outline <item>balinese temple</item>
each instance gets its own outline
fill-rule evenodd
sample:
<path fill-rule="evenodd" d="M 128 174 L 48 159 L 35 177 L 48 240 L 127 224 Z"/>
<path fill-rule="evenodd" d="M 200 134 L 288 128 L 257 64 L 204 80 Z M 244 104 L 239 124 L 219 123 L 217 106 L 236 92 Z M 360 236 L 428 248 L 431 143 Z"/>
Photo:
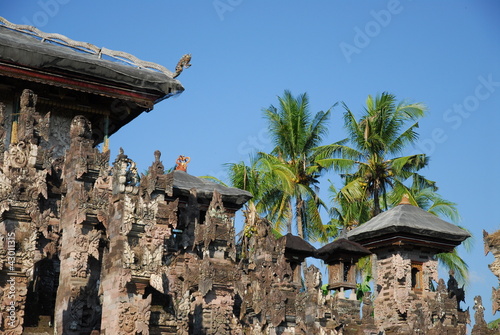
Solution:
<path fill-rule="evenodd" d="M 174 73 L 160 65 L 139 60 L 132 55 L 72 40 L 60 34 L 49 34 L 32 27 L 13 24 L 0 17 L 0 181 L 1 185 L 0 198 L 0 289 L 10 294 L 0 294 L 0 334 L 114 334 L 226 334 L 222 329 L 237 323 L 233 312 L 235 273 L 234 213 L 251 197 L 250 193 L 223 186 L 186 174 L 187 157 L 179 157 L 177 170 L 166 175 L 158 150 L 147 174 L 140 176 L 135 162 L 121 149 L 111 165 L 107 142 L 110 136 L 142 113 L 151 111 L 155 104 L 185 90 L 177 78 L 190 57 L 184 57 Z"/>
<path fill-rule="evenodd" d="M 354 300 L 356 299 L 356 294 L 355 290 L 357 286 L 356 277 L 356 264 L 360 258 L 365 257 L 371 254 L 370 250 L 355 242 L 342 238 L 340 238 L 316 250 L 316 257 L 321 259 L 328 265 L 328 290 L 335 290 L 341 298 L 345 298 L 345 291 L 350 290 L 350 294 L 349 299 Z"/>
<path fill-rule="evenodd" d="M 191 55 L 182 56 L 173 73 L 161 65 L 140 60 L 129 54 L 73 40 L 59 34 L 45 33 L 33 27 L 13 24 L 0 17 L 0 335 L 238 335 L 242 334 L 295 335 L 465 334 L 466 312 L 461 312 L 440 279 L 435 292 L 429 282 L 438 280 L 435 254 L 450 251 L 470 235 L 414 206 L 403 204 L 378 216 L 348 234 L 348 240 L 339 240 L 320 249 L 319 255 L 329 265 L 328 294 L 321 289 L 323 283 L 319 269 L 312 265 L 304 266 L 317 252 L 309 243 L 295 236 L 275 237 L 274 224 L 253 214 L 241 236 L 236 236 L 234 227 L 236 214 L 252 196 L 249 192 L 217 184 L 188 174 L 190 157 L 163 155 L 164 160 L 178 163 L 174 171 L 166 173 L 159 150 L 151 154 L 152 163 L 145 174 L 123 148 L 112 156 L 107 146 L 110 136 L 145 112 L 185 90 L 177 78 L 190 64 Z M 354 262 L 368 251 L 372 252 L 377 276 L 374 303 L 367 293 L 362 301 L 342 298 L 338 291 L 355 288 Z M 485 325 L 477 298 L 477 324 Z M 495 239 L 490 238 L 491 251 L 496 253 Z M 483 327 L 473 335 L 490 334 Z"/>
<path fill-rule="evenodd" d="M 410 204 L 406 197 L 399 205 L 378 215 L 362 225 L 348 232 L 347 238 L 362 245 L 374 254 L 372 262 L 375 281 L 374 317 L 378 327 L 384 329 L 399 329 L 400 333 L 409 332 L 417 323 L 430 317 L 441 320 L 440 326 L 457 331 L 465 331 L 468 313 L 461 310 L 455 298 L 448 304 L 446 309 L 438 312 L 425 302 L 437 299 L 440 291 L 435 285 L 444 286 L 444 281 L 438 277 L 438 261 L 435 254 L 450 252 L 470 236 L 468 232 L 416 206 Z"/>

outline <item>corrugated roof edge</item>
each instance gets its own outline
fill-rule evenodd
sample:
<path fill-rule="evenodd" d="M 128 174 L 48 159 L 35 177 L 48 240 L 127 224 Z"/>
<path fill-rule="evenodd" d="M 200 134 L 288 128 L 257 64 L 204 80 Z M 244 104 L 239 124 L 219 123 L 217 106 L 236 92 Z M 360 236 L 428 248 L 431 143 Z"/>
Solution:
<path fill-rule="evenodd" d="M 47 41 L 85 53 L 96 55 L 99 59 L 104 55 L 108 56 L 117 62 L 126 64 L 140 68 L 158 71 L 166 75 L 170 78 L 174 78 L 174 73 L 163 66 L 155 63 L 141 60 L 134 56 L 126 52 L 110 50 L 104 47 L 100 48 L 92 44 L 85 42 L 75 41 L 63 35 L 55 33 L 45 33 L 32 26 L 26 25 L 20 25 L 14 24 L 2 17 L 0 17 L 0 25 L 5 26 L 5 27 L 34 37 L 39 39 L 43 42 Z"/>

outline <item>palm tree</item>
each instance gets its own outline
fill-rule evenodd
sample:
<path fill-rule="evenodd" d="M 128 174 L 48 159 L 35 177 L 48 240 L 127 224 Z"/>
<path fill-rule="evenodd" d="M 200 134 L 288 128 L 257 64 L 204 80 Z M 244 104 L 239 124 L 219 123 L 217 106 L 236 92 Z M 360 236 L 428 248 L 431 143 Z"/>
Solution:
<path fill-rule="evenodd" d="M 318 162 L 324 168 L 332 167 L 341 173 L 345 183 L 340 191 L 348 202 L 365 201 L 369 199 L 373 201 L 372 216 L 379 214 L 382 209 L 388 209 L 387 194 L 396 184 L 412 178 L 418 181 L 422 188 L 429 187 L 435 189 L 434 182 L 427 180 L 417 172 L 428 164 L 428 158 L 423 154 L 417 154 L 406 156 L 399 156 L 407 147 L 415 142 L 419 135 L 415 131 L 418 126 L 418 119 L 424 115 L 426 109 L 424 105 L 420 103 L 409 104 L 403 101 L 397 104 L 394 95 L 385 92 L 375 98 L 368 96 L 364 112 L 359 122 L 344 102 L 344 124 L 349 136 L 345 139 L 336 143 L 317 148 Z"/>
<path fill-rule="evenodd" d="M 417 137 L 418 120 L 424 116 L 426 108 L 422 103 L 409 104 L 403 101 L 397 104 L 394 96 L 388 93 L 383 93 L 376 97 L 368 96 L 364 113 L 358 121 L 345 103 L 344 123 L 349 137 L 336 143 L 318 148 L 318 163 L 324 167 L 333 167 L 342 173 L 344 185 L 339 191 L 331 186 L 330 191 L 333 195 L 334 205 L 330 210 L 331 219 L 329 230 L 335 237 L 340 229 L 348 230 L 367 221 L 389 207 L 397 205 L 404 194 L 409 195 L 411 203 L 439 216 L 445 216 L 456 222 L 460 216 L 454 204 L 442 198 L 436 193 L 437 188 L 434 182 L 427 179 L 417 172 L 428 164 L 428 158 L 423 154 L 400 156 L 407 147 L 415 143 Z M 455 252 L 439 254 L 438 258 L 444 266 L 455 271 L 458 280 L 466 281 L 468 270 L 467 264 Z M 411 186 L 406 186 L 406 182 L 411 182 Z"/>
<path fill-rule="evenodd" d="M 333 182 L 330 181 L 330 185 L 328 191 L 330 195 L 330 202 L 332 205 L 328 212 L 330 219 L 329 223 L 326 228 L 329 237 L 334 238 L 338 237 L 342 232 L 346 232 L 369 220 L 371 217 L 373 203 L 371 200 L 367 199 L 351 202 L 334 186 Z"/>
<path fill-rule="evenodd" d="M 253 196 L 245 205 L 244 211 L 246 228 L 251 229 L 260 214 L 267 217 L 268 219 L 273 218 L 277 228 L 281 230 L 284 226 L 283 223 L 289 215 L 284 209 L 280 211 L 280 207 L 289 208 L 283 204 L 283 194 L 290 194 L 292 187 L 291 180 L 293 179 L 293 175 L 290 170 L 275 158 L 261 159 L 252 156 L 250 159 L 250 165 L 246 165 L 245 162 L 233 163 L 227 164 L 229 181 L 232 186 L 251 192 Z"/>
<path fill-rule="evenodd" d="M 277 108 L 272 105 L 264 110 L 264 115 L 268 122 L 270 136 L 275 146 L 271 153 L 258 152 L 256 158 L 252 158 L 249 167 L 243 163 L 229 164 L 229 178 L 233 186 L 247 190 L 253 193 L 254 197 L 252 204 L 257 212 L 275 224 L 275 228 L 291 232 L 294 220 L 299 236 L 309 240 L 326 239 L 325 230 L 321 220 L 320 207 L 327 208 L 318 195 L 319 189 L 319 183 L 318 179 L 325 168 L 316 162 L 317 156 L 316 148 L 321 142 L 327 131 L 326 123 L 330 115 L 330 110 L 325 112 L 321 111 L 313 115 L 309 110 L 309 101 L 306 93 L 294 97 L 290 91 L 285 91 L 282 97 L 278 97 L 279 104 Z"/>
<path fill-rule="evenodd" d="M 326 123 L 330 115 L 330 110 L 318 112 L 313 116 L 309 110 L 309 104 L 307 92 L 293 98 L 291 91 L 285 91 L 282 97 L 278 97 L 279 103 L 278 108 L 272 105 L 263 112 L 269 124 L 270 136 L 275 146 L 271 154 L 259 153 L 259 158 L 262 163 L 280 167 L 289 171 L 291 189 L 278 189 L 275 194 L 274 203 L 280 206 L 274 206 L 275 211 L 271 214 L 289 219 L 288 229 L 290 232 L 292 218 L 295 218 L 298 235 L 303 238 L 310 240 L 315 240 L 326 236 L 319 211 L 320 207 L 326 207 L 319 197 L 319 183 L 318 179 L 325 168 L 317 163 L 317 149 L 327 131 Z"/>

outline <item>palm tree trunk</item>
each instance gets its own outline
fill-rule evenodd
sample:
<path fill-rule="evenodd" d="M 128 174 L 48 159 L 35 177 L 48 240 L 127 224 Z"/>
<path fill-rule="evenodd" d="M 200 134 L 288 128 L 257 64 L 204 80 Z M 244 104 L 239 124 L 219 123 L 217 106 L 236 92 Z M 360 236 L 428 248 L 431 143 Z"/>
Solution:
<path fill-rule="evenodd" d="M 293 215 L 290 215 L 287 221 L 287 233 L 292 234 Z M 292 211 L 292 204 L 290 199 L 289 204 L 291 213 Z"/>
<path fill-rule="evenodd" d="M 375 189 L 373 193 L 374 206 L 373 211 L 373 216 L 379 215 L 381 211 L 380 204 L 379 194 L 378 190 Z"/>
<path fill-rule="evenodd" d="M 304 233 L 303 210 L 304 212 L 304 200 L 300 197 L 302 196 L 298 195 L 296 201 L 296 208 L 297 224 L 298 236 L 304 239 L 305 234 Z M 302 286 L 304 289 L 305 279 L 305 272 L 307 268 L 307 263 L 305 258 L 302 263 L 300 265 L 300 270 L 299 270 L 302 276 Z"/>
<path fill-rule="evenodd" d="M 302 238 L 304 238 L 303 216 L 303 204 L 304 202 L 300 196 L 297 196 L 296 203 L 296 208 L 297 226 L 298 236 Z"/>

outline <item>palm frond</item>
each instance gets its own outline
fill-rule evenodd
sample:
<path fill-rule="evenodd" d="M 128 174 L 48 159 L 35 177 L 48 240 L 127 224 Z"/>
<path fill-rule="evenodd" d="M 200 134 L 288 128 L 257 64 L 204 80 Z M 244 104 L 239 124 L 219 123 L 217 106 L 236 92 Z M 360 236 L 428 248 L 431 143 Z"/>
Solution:
<path fill-rule="evenodd" d="M 454 271 L 454 276 L 459 283 L 464 284 L 468 284 L 468 266 L 463 259 L 459 255 L 455 248 L 453 252 L 447 253 L 441 253 L 436 255 L 436 257 L 441 264 L 448 269 Z"/>

